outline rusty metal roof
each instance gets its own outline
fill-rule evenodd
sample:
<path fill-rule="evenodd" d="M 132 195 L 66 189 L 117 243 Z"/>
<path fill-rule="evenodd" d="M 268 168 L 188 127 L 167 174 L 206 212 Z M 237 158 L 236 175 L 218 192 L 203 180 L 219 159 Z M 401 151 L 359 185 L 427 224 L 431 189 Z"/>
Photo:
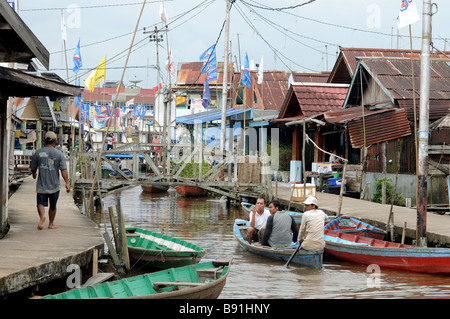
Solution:
<path fill-rule="evenodd" d="M 281 110 L 284 100 L 289 88 L 289 79 L 291 72 L 287 71 L 264 71 L 263 77 L 263 81 L 261 84 L 257 84 L 257 71 L 250 71 L 251 79 L 251 88 L 255 91 L 257 98 L 257 103 L 250 105 L 246 105 L 246 107 L 260 107 L 266 110 L 273 110 L 277 111 Z M 233 90 L 233 108 L 240 108 L 244 105 L 236 105 L 236 91 L 241 79 L 241 73 L 234 73 Z M 250 89 L 245 87 L 244 90 L 250 91 Z"/>
<path fill-rule="evenodd" d="M 348 85 L 321 83 L 292 83 L 290 88 L 282 110 L 281 110 L 279 118 L 293 117 L 302 115 L 307 118 L 332 110 L 342 108 L 344 102 L 348 91 Z"/>
<path fill-rule="evenodd" d="M 331 72 L 303 72 L 293 71 L 292 74 L 294 83 L 295 82 L 301 82 L 320 83 L 326 83 L 329 77 Z"/>
<path fill-rule="evenodd" d="M 362 118 L 353 120 L 348 123 L 348 131 L 353 148 L 359 148 L 373 144 L 390 140 L 406 136 L 411 134 L 411 129 L 407 117 L 405 109 L 395 109 L 383 113 L 364 116 L 364 123 Z"/>
<path fill-rule="evenodd" d="M 201 74 L 201 69 L 204 63 L 205 62 L 188 62 L 186 63 L 182 63 L 178 71 L 177 75 L 177 79 L 174 88 L 179 88 L 185 86 L 196 86 L 203 87 L 203 83 L 207 74 Z M 224 62 L 217 62 L 217 68 L 216 66 L 217 74 L 217 81 L 210 81 L 209 84 L 212 85 L 222 85 L 223 81 L 223 70 Z M 229 65 L 229 69 L 230 75 L 233 71 L 233 65 L 231 62 Z M 228 81 L 231 82 L 231 78 L 229 75 Z"/>
<path fill-rule="evenodd" d="M 340 124 L 367 116 L 388 112 L 397 109 L 393 107 L 389 107 L 381 109 L 371 110 L 366 107 L 363 108 L 359 107 L 353 107 L 351 108 L 339 109 L 330 111 L 324 113 L 324 119 L 328 122 L 334 124 L 340 123 Z"/>
<path fill-rule="evenodd" d="M 356 69 L 358 62 L 361 58 L 403 58 L 406 60 L 410 61 L 411 57 L 411 50 L 388 49 L 366 48 L 340 48 L 340 53 L 338 57 L 328 80 L 329 83 L 350 83 L 352 77 Z M 445 51 L 441 53 L 437 52 L 431 52 L 430 56 L 433 59 L 449 60 L 446 56 L 450 55 L 450 52 Z M 419 61 L 421 54 L 421 50 L 413 50 L 412 58 Z"/>

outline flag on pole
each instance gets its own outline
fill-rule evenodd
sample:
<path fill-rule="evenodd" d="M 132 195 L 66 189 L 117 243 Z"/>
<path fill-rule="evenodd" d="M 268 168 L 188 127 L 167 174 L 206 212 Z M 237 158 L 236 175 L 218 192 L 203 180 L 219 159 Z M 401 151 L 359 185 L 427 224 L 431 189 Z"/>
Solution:
<path fill-rule="evenodd" d="M 164 5 L 164 1 L 162 0 L 161 1 L 159 13 L 160 16 L 162 21 L 166 26 L 167 24 L 167 17 Z"/>
<path fill-rule="evenodd" d="M 199 60 L 202 61 L 207 61 L 209 59 L 215 58 L 215 44 L 210 47 L 203 53 L 200 55 Z"/>
<path fill-rule="evenodd" d="M 80 51 L 80 41 L 78 41 L 77 47 L 74 54 L 73 59 L 74 64 L 73 71 L 75 73 L 77 73 L 82 66 L 82 61 Z"/>
<path fill-rule="evenodd" d="M 67 35 L 65 22 L 63 12 L 61 9 L 61 32 L 62 40 L 67 42 Z"/>
<path fill-rule="evenodd" d="M 88 88 L 90 92 L 93 92 L 94 90 L 95 85 L 104 80 L 105 80 L 105 72 L 106 58 L 106 54 L 96 69 L 92 72 L 91 73 L 85 81 L 84 83 L 87 88 Z"/>
<path fill-rule="evenodd" d="M 201 70 L 201 74 L 216 70 L 216 58 L 215 56 L 208 61 L 210 62 L 206 62 L 202 67 Z"/>
<path fill-rule="evenodd" d="M 169 46 L 169 50 L 168 55 L 166 62 L 166 68 L 169 73 L 171 77 L 175 77 L 176 75 L 176 70 L 172 56 L 172 51 L 171 46 Z"/>
<path fill-rule="evenodd" d="M 260 84 L 263 82 L 263 57 L 261 57 L 261 59 L 258 72 L 258 78 L 257 83 Z"/>
<path fill-rule="evenodd" d="M 398 18 L 398 28 L 400 29 L 404 27 L 412 24 L 420 20 L 420 17 L 416 6 L 414 0 L 402 0 L 402 2 Z"/>
<path fill-rule="evenodd" d="M 244 67 L 242 76 L 241 83 L 245 85 L 249 88 L 251 88 L 251 81 L 249 63 L 248 55 L 246 54 L 244 62 Z"/>
<path fill-rule="evenodd" d="M 215 80 L 217 81 L 217 74 L 216 69 L 214 69 L 207 73 L 207 74 L 206 78 L 208 82 Z"/>
<path fill-rule="evenodd" d="M 204 85 L 204 86 L 202 98 L 202 106 L 206 109 L 210 103 L 211 102 L 211 98 L 208 80 L 206 79 L 205 78 Z"/>
<path fill-rule="evenodd" d="M 134 98 L 126 102 L 126 105 L 127 107 L 131 105 L 134 105 Z"/>

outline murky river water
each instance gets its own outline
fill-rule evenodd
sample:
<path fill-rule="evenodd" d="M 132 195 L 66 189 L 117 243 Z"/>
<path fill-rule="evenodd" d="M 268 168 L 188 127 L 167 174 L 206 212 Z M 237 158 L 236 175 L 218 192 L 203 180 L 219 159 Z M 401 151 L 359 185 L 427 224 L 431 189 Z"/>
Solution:
<path fill-rule="evenodd" d="M 387 298 L 391 299 L 438 298 L 450 298 L 450 276 L 430 275 L 383 269 L 378 274 L 364 266 L 343 262 L 324 259 L 323 269 L 317 270 L 292 265 L 287 270 L 283 263 L 250 253 L 239 246 L 233 235 L 233 224 L 235 219 L 245 217 L 239 208 L 227 208 L 226 204 L 208 197 L 196 198 L 184 198 L 173 192 L 154 194 L 143 192 L 139 186 L 104 198 L 104 211 L 107 212 L 107 206 L 116 206 L 116 199 L 120 198 L 125 223 L 183 239 L 205 248 L 207 252 L 202 261 L 207 261 L 222 257 L 233 256 L 232 268 L 225 287 L 219 298 L 238 299 L 255 299 L 259 298 L 274 299 L 309 298 L 331 299 L 340 298 Z M 104 214 L 104 219 L 109 225 L 109 218 Z"/>

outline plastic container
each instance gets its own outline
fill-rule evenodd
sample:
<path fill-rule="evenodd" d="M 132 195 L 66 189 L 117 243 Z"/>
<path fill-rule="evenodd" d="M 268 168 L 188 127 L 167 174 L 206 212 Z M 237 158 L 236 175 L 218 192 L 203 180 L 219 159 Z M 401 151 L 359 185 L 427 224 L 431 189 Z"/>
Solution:
<path fill-rule="evenodd" d="M 332 173 L 334 178 L 339 178 L 339 173 L 338 172 L 334 172 Z"/>
<path fill-rule="evenodd" d="M 331 186 L 340 186 L 342 183 L 342 178 L 328 178 L 328 184 Z"/>

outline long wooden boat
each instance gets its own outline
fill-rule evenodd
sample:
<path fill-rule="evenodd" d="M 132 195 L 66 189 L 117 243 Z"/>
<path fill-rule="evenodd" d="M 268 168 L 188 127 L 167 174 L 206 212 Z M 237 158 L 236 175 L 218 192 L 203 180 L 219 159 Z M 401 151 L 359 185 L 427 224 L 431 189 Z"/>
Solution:
<path fill-rule="evenodd" d="M 249 222 L 241 219 L 236 219 L 234 225 L 234 235 L 240 245 L 245 249 L 250 252 L 264 256 L 276 260 L 287 262 L 299 244 L 293 244 L 288 248 L 282 249 L 277 249 L 266 246 L 258 246 L 252 243 L 251 245 L 248 243 L 246 234 L 249 226 Z M 318 269 L 322 268 L 323 262 L 323 251 L 308 251 L 300 249 L 291 262 L 298 265 Z"/>
<path fill-rule="evenodd" d="M 165 192 L 167 191 L 169 187 L 164 185 L 141 185 L 141 187 L 144 192 L 153 193 L 160 193 Z"/>
<path fill-rule="evenodd" d="M 177 193 L 181 195 L 182 196 L 187 197 L 202 196 L 206 195 L 206 190 L 200 187 L 194 186 L 177 186 L 176 189 Z"/>
<path fill-rule="evenodd" d="M 337 259 L 365 265 L 376 264 L 382 267 L 402 270 L 414 272 L 438 274 L 450 274 L 450 248 L 431 248 L 408 245 L 391 242 L 325 229 L 324 232 L 324 238 L 326 242 L 325 255 Z"/>
<path fill-rule="evenodd" d="M 183 240 L 159 233 L 135 227 L 126 227 L 128 251 L 130 257 L 134 262 L 138 262 L 152 268 L 164 269 L 189 265 L 198 263 L 206 252 L 203 248 Z"/>
<path fill-rule="evenodd" d="M 297 227 L 300 227 L 302 219 L 303 213 L 301 212 L 290 211 L 282 210 L 292 216 L 297 225 Z M 244 212 L 249 216 L 250 212 L 251 212 L 255 205 L 253 204 L 248 203 L 244 202 L 241 202 L 241 206 Z M 337 217 L 333 216 L 328 216 L 328 218 L 326 222 L 327 223 L 335 219 Z M 268 212 L 268 208 L 266 206 L 265 208 Z"/>
<path fill-rule="evenodd" d="M 372 225 L 363 222 L 353 217 L 343 215 L 336 218 L 325 225 L 325 229 L 331 230 L 339 232 L 349 233 L 360 236 L 369 237 L 377 239 L 385 239 L 386 231 Z"/>
<path fill-rule="evenodd" d="M 227 278 L 229 274 L 231 265 L 231 259 L 224 259 L 176 268 L 174 268 L 118 280 L 117 281 L 107 282 L 88 287 L 70 290 L 62 293 L 44 296 L 42 299 L 94 299 L 98 298 L 107 299 L 216 299 L 221 293 L 226 283 Z"/>

